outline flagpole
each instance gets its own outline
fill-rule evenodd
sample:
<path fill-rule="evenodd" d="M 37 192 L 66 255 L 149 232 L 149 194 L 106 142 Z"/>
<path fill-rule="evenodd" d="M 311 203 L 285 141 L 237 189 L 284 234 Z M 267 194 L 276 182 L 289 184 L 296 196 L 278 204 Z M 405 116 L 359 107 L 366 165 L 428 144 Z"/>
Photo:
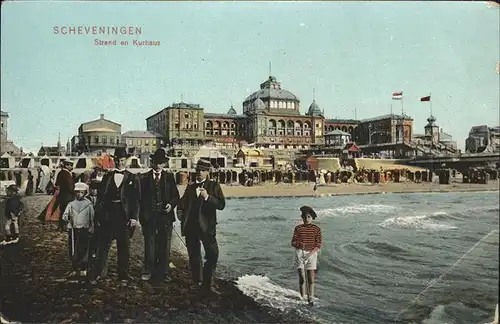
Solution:
<path fill-rule="evenodd" d="M 401 109 L 402 115 L 404 115 L 403 100 L 403 95 L 401 98 Z"/>
<path fill-rule="evenodd" d="M 429 97 L 430 107 L 430 114 L 432 117 L 432 97 L 431 92 L 429 95 L 430 99 Z"/>
<path fill-rule="evenodd" d="M 393 112 L 393 108 L 392 103 L 391 101 L 390 108 L 390 113 L 392 117 Z"/>

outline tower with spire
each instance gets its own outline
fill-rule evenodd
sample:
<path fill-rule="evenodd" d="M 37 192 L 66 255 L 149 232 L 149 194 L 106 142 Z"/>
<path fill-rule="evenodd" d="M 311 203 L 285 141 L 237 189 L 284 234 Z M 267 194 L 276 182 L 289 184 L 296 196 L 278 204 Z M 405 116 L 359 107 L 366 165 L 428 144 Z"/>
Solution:
<path fill-rule="evenodd" d="M 439 142 L 439 126 L 434 122 L 436 122 L 436 118 L 431 114 L 427 119 L 427 123 L 428 122 L 424 128 L 425 132 L 425 136 L 431 143 L 435 143 Z"/>
<path fill-rule="evenodd" d="M 61 147 L 62 149 L 61 144 L 60 137 L 60 133 L 58 133 L 58 137 L 57 146 L 58 155 L 61 155 Z"/>
<path fill-rule="evenodd" d="M 324 114 L 322 110 L 320 108 L 315 101 L 315 90 L 313 87 L 313 100 L 310 106 L 309 107 L 308 111 L 306 114 L 307 116 L 316 117 L 323 116 Z"/>

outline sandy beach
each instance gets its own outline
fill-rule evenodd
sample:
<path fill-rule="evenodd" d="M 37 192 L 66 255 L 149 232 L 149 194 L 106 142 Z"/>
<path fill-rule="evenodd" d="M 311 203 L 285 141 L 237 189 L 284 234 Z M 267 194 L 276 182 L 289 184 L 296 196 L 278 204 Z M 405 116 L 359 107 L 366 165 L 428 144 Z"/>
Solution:
<path fill-rule="evenodd" d="M 360 194 L 404 193 L 421 192 L 453 192 L 476 191 L 492 191 L 499 190 L 499 181 L 491 181 L 487 184 L 474 184 L 454 183 L 447 185 L 427 182 L 417 183 L 412 182 L 396 183 L 390 182 L 382 184 L 360 183 L 352 183 L 330 184 L 320 185 L 314 194 L 313 189 L 314 183 L 278 184 L 266 184 L 250 187 L 221 185 L 226 198 L 232 199 L 275 197 L 303 197 L 347 195 Z M 179 186 L 179 190 L 182 196 L 186 186 Z"/>

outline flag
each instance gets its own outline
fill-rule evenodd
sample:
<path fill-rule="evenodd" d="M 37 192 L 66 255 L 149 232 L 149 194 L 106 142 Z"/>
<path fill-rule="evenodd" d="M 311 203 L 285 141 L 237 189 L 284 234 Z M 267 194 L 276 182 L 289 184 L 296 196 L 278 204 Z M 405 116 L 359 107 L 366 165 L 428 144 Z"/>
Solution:
<path fill-rule="evenodd" d="M 393 92 L 392 95 L 392 99 L 395 100 L 399 100 L 403 98 L 403 92 Z"/>
<path fill-rule="evenodd" d="M 426 102 L 431 101 L 431 96 L 429 95 L 429 96 L 423 97 L 419 100 L 422 102 Z"/>

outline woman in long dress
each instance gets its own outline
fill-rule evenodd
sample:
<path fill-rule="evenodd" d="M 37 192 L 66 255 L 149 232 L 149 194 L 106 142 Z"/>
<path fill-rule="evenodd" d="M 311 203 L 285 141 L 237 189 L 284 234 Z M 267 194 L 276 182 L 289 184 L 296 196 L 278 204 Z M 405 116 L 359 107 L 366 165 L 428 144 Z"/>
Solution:
<path fill-rule="evenodd" d="M 34 181 L 33 183 L 34 178 L 32 174 L 31 170 L 28 170 L 28 179 L 27 186 L 25 191 L 25 195 L 28 196 L 32 195 L 34 190 Z"/>

